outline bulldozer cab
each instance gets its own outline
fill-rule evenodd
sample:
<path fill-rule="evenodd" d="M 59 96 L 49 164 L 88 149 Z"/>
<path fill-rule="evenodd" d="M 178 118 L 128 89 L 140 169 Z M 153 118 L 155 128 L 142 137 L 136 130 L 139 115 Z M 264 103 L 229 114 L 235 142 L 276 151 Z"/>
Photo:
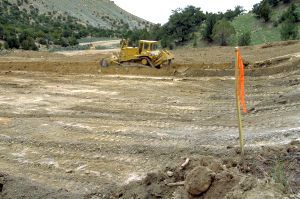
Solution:
<path fill-rule="evenodd" d="M 156 41 L 140 40 L 139 43 L 139 53 L 141 54 L 142 52 L 149 51 L 154 51 L 158 49 L 158 42 Z"/>

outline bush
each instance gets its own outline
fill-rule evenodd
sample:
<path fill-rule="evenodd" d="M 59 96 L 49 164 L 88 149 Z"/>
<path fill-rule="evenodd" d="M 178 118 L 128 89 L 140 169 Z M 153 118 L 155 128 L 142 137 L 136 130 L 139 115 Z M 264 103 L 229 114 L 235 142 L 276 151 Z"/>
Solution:
<path fill-rule="evenodd" d="M 271 8 L 269 3 L 268 0 L 263 0 L 263 1 L 259 3 L 254 5 L 252 10 L 253 14 L 254 12 L 258 18 L 263 18 L 267 23 L 270 19 L 271 13 Z"/>
<path fill-rule="evenodd" d="M 59 41 L 61 46 L 63 47 L 67 47 L 70 46 L 69 42 L 67 38 L 62 37 Z"/>
<path fill-rule="evenodd" d="M 222 46 L 224 46 L 228 45 L 229 40 L 231 36 L 235 34 L 235 30 L 233 26 L 227 21 L 225 19 L 221 19 L 223 20 L 218 21 L 216 25 L 214 26 L 213 33 L 213 37 L 214 41 L 218 43 Z"/>
<path fill-rule="evenodd" d="M 21 45 L 23 50 L 32 50 L 37 51 L 38 49 L 38 48 L 35 43 L 34 39 L 30 37 L 26 38 L 28 39 L 22 41 Z"/>
<path fill-rule="evenodd" d="M 9 38 L 8 36 L 7 43 L 9 48 L 13 48 L 18 49 L 20 48 L 20 44 L 18 38 L 15 36 L 10 36 Z"/>
<path fill-rule="evenodd" d="M 21 44 L 24 40 L 26 40 L 31 36 L 29 32 L 27 31 L 22 32 L 19 36 L 19 40 Z"/>
<path fill-rule="evenodd" d="M 268 2 L 271 6 L 275 7 L 279 4 L 280 0 L 268 0 Z"/>
<path fill-rule="evenodd" d="M 288 4 L 292 1 L 290 0 L 283 0 L 283 3 Z"/>
<path fill-rule="evenodd" d="M 38 41 L 39 44 L 45 45 L 49 44 L 47 42 L 47 39 L 43 38 L 40 38 Z"/>
<path fill-rule="evenodd" d="M 197 37 L 195 36 L 193 40 L 193 46 L 195 49 L 198 45 Z"/>
<path fill-rule="evenodd" d="M 213 40 L 213 30 L 215 23 L 216 25 L 217 19 L 217 15 L 215 14 L 210 14 L 207 18 L 205 22 L 205 28 L 204 28 L 202 33 L 203 37 L 203 39 L 209 42 L 212 42 Z"/>
<path fill-rule="evenodd" d="M 70 45 L 70 46 L 74 46 L 79 44 L 79 43 L 75 37 L 70 37 L 69 36 L 68 41 Z"/>
<path fill-rule="evenodd" d="M 293 23 L 289 21 L 286 21 L 282 24 L 280 32 L 281 34 L 281 38 L 282 40 L 286 40 L 293 39 L 294 40 L 298 38 L 298 26 L 297 26 Z"/>
<path fill-rule="evenodd" d="M 261 4 L 260 6 L 259 13 L 260 18 L 262 18 L 266 21 L 264 22 L 268 22 L 270 20 L 271 10 L 270 6 L 267 0 L 264 0 Z"/>
<path fill-rule="evenodd" d="M 249 32 L 245 32 L 247 33 L 243 33 L 239 38 L 238 45 L 241 46 L 249 46 L 251 43 L 251 33 Z"/>
<path fill-rule="evenodd" d="M 284 12 L 280 18 L 280 20 L 278 21 L 282 22 L 287 20 L 293 23 L 296 23 L 300 21 L 300 17 L 297 11 L 297 8 L 295 4 L 291 4 L 286 12 Z"/>
<path fill-rule="evenodd" d="M 164 37 L 161 41 L 161 46 L 164 48 L 170 48 L 168 49 L 173 50 L 175 48 L 175 44 L 172 38 L 170 37 Z"/>
<path fill-rule="evenodd" d="M 7 42 L 6 43 L 5 41 L 4 46 L 5 49 L 9 49 L 9 46 Z"/>
<path fill-rule="evenodd" d="M 224 18 L 227 20 L 231 21 L 236 17 L 243 13 L 245 10 L 244 11 L 243 7 L 239 6 L 236 6 L 234 10 L 227 10 L 224 14 Z"/>
<path fill-rule="evenodd" d="M 0 39 L 3 39 L 4 37 L 4 30 L 3 26 L 0 25 Z"/>

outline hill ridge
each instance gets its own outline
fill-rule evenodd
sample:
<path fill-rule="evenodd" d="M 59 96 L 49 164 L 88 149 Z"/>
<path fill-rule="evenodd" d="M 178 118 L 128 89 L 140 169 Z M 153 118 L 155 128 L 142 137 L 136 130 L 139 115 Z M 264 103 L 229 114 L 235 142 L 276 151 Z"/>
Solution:
<path fill-rule="evenodd" d="M 127 26 L 131 29 L 139 29 L 147 27 L 152 24 L 151 23 L 126 11 L 120 7 L 110 0 L 50 0 L 52 1 L 44 0 L 13 0 L 10 2 L 21 3 L 22 1 L 22 7 L 26 9 L 31 6 L 38 9 L 40 13 L 55 12 L 59 14 L 66 14 L 78 19 L 84 24 L 104 29 L 116 29 L 120 27 Z"/>

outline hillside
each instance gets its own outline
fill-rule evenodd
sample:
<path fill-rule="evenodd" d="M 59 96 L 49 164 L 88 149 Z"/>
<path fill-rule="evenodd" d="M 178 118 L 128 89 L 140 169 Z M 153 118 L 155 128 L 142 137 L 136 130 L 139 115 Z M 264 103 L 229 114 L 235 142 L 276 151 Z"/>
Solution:
<path fill-rule="evenodd" d="M 149 22 L 131 14 L 116 5 L 113 1 L 107 0 L 50 0 L 12 0 L 11 2 L 18 3 L 23 8 L 27 9 L 31 6 L 38 9 L 40 13 L 47 13 L 68 15 L 78 19 L 84 24 L 104 29 L 115 29 L 122 26 L 127 25 L 131 28 L 143 28 L 149 25 Z"/>
<path fill-rule="evenodd" d="M 279 41 L 281 40 L 280 30 L 282 25 L 278 23 L 280 17 L 288 8 L 289 4 L 287 5 L 280 5 L 272 8 L 271 18 L 270 22 L 266 23 L 261 19 L 258 19 L 252 12 L 244 14 L 238 16 L 232 21 L 232 25 L 233 25 L 236 31 L 236 39 L 243 33 L 250 31 L 251 33 L 251 40 L 252 40 L 251 44 L 253 45 Z M 296 0 L 292 2 L 296 4 L 297 5 L 299 5 L 300 1 Z M 300 22 L 295 25 L 298 26 L 298 30 L 300 30 Z M 299 14 L 300 12 L 300 6 L 297 6 L 298 12 Z"/>
<path fill-rule="evenodd" d="M 71 1 L 67 0 L 57 1 L 59 0 L 48 1 L 42 0 L 38 1 L 34 0 L 0 0 L 0 50 L 4 49 L 17 49 L 30 50 L 47 49 L 59 46 L 65 47 L 76 46 L 79 40 L 86 37 L 115 38 L 121 38 L 125 33 L 131 29 L 141 29 L 150 26 L 149 22 L 134 16 L 126 12 L 110 1 L 104 0 L 95 1 L 95 0 L 88 1 L 78 0 Z"/>

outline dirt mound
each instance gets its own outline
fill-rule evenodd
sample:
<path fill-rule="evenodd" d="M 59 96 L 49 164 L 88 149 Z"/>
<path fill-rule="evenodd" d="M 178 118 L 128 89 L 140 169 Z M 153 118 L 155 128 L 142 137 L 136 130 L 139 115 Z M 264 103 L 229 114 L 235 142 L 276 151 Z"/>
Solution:
<path fill-rule="evenodd" d="M 166 170 L 160 172 L 148 174 L 144 180 L 131 183 L 121 188 L 115 193 L 114 198 L 120 198 L 125 199 L 134 198 L 138 198 L 142 199 L 147 198 L 160 198 L 191 199 L 213 199 L 218 198 L 237 199 L 243 198 L 247 199 L 262 198 L 284 198 L 285 196 L 284 190 L 282 186 L 268 180 L 260 180 L 240 172 L 237 168 L 227 168 L 220 163 L 216 158 L 203 156 L 197 159 L 191 159 L 185 166 L 181 166 L 174 168 L 166 168 Z"/>
<path fill-rule="evenodd" d="M 178 166 L 167 166 L 164 170 L 154 173 L 149 173 L 144 180 L 133 182 L 118 189 L 112 198 L 124 199 L 135 198 L 144 199 L 148 198 L 201 199 L 213 199 L 217 198 L 236 199 L 252 199 L 267 198 L 278 199 L 287 198 L 298 199 L 300 195 L 299 188 L 299 178 L 300 174 L 299 165 L 300 140 L 293 140 L 290 144 L 279 147 L 263 147 L 261 151 L 257 151 L 254 153 L 248 151 L 243 164 L 235 154 L 232 158 L 223 157 L 222 159 L 210 156 L 200 156 L 188 159 L 182 164 Z M 238 153 L 237 147 L 232 149 L 234 153 Z"/>

